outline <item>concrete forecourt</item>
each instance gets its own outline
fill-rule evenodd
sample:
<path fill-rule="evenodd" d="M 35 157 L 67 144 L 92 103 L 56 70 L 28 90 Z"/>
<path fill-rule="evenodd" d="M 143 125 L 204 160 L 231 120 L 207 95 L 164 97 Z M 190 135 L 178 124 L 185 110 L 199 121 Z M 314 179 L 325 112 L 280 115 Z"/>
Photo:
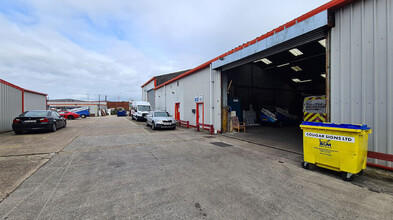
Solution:
<path fill-rule="evenodd" d="M 353 219 L 390 219 L 393 215 L 393 180 L 376 178 L 370 170 L 350 183 L 342 180 L 339 174 L 318 168 L 310 171 L 301 168 L 302 155 L 287 151 L 271 148 L 221 135 L 210 136 L 206 133 L 179 127 L 175 130 L 152 130 L 145 126 L 146 122 L 136 122 L 123 117 L 109 117 L 70 121 L 66 129 L 61 129 L 54 133 L 46 133 L 15 135 L 10 132 L 0 134 L 1 141 L 0 145 L 1 183 L 2 200 L 0 204 L 0 219 L 109 219 L 114 218 L 125 219 L 274 219 Z"/>

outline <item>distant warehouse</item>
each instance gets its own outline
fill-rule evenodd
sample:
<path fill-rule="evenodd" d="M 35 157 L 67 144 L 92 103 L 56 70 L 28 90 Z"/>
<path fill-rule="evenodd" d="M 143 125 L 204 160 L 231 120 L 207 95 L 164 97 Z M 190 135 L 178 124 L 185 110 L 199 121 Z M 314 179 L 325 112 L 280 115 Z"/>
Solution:
<path fill-rule="evenodd" d="M 37 92 L 25 89 L 8 82 L 0 79 L 0 132 L 12 130 L 12 122 L 13 118 L 19 115 L 25 111 L 32 110 L 45 110 L 46 108 L 47 94 Z"/>

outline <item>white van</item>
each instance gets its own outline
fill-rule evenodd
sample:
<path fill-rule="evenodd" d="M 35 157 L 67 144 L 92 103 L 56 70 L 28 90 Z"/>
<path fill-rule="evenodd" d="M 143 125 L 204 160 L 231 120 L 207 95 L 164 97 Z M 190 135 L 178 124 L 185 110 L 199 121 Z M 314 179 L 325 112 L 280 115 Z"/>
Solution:
<path fill-rule="evenodd" d="M 149 102 L 143 101 L 133 101 L 131 105 L 131 115 L 132 119 L 139 120 L 145 120 L 145 116 L 151 111 L 151 107 Z"/>

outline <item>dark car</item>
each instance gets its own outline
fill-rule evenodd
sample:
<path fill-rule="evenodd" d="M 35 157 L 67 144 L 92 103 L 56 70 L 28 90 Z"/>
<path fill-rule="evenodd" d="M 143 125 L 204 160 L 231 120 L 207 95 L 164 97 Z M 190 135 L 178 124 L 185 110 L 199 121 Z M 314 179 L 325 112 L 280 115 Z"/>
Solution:
<path fill-rule="evenodd" d="M 17 117 L 13 120 L 12 128 L 16 134 L 20 134 L 24 132 L 24 131 L 43 130 L 55 131 L 59 128 L 66 127 L 66 120 L 57 113 L 58 112 L 47 110 L 38 110 L 34 111 L 27 111 L 23 113 Z"/>

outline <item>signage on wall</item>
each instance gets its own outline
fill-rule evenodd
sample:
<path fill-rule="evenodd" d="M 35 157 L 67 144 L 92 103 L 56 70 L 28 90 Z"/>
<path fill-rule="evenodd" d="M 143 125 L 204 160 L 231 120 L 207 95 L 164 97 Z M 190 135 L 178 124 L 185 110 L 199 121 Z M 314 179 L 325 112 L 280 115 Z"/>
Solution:
<path fill-rule="evenodd" d="M 201 93 L 199 96 L 195 96 L 195 102 L 202 102 L 203 100 L 203 96 Z"/>

